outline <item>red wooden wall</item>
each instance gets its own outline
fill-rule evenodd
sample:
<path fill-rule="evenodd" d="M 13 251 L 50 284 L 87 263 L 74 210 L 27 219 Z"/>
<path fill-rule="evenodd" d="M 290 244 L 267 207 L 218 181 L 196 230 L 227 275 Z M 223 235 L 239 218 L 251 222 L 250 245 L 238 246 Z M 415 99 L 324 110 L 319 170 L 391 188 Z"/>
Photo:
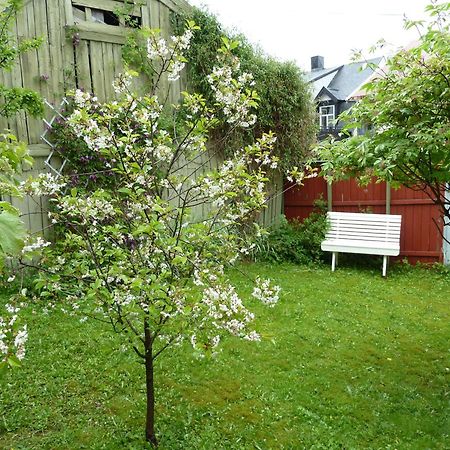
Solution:
<path fill-rule="evenodd" d="M 399 259 L 407 258 L 411 264 L 419 261 L 427 263 L 434 262 L 442 262 L 443 256 L 442 252 L 443 240 L 435 220 L 442 231 L 442 223 L 438 209 L 425 193 L 402 187 L 398 189 L 390 189 L 390 214 L 402 214 L 402 223 Z M 334 182 L 331 188 L 332 210 L 346 212 L 360 212 L 385 213 L 389 200 L 385 183 L 372 183 L 362 188 L 353 180 Z M 312 212 L 314 201 L 322 196 L 324 200 L 328 200 L 327 183 L 322 177 L 305 180 L 305 185 L 301 187 L 294 187 L 285 191 L 284 202 L 284 213 L 288 219 L 296 218 L 303 220 Z"/>

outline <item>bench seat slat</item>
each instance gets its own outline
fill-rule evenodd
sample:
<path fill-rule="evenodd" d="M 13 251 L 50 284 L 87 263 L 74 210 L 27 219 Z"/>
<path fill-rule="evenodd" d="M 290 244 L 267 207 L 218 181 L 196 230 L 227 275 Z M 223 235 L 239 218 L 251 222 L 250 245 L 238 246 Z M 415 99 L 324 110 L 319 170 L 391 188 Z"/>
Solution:
<path fill-rule="evenodd" d="M 398 240 L 400 234 L 383 235 L 379 235 L 367 233 L 362 233 L 340 232 L 338 233 L 334 232 L 330 232 L 327 234 L 327 238 L 329 237 L 338 238 L 342 237 L 342 239 L 348 238 L 350 239 L 354 238 L 357 239 L 368 239 L 384 241 L 385 240 Z"/>
<path fill-rule="evenodd" d="M 401 215 L 374 214 L 364 213 L 359 213 L 337 212 L 332 211 L 327 213 L 327 214 L 330 219 L 339 218 L 346 220 L 353 220 L 366 222 L 376 221 L 380 221 L 384 222 L 388 221 L 401 222 Z"/>
<path fill-rule="evenodd" d="M 377 255 L 398 256 L 400 251 L 399 245 L 395 243 L 366 242 L 354 240 L 342 240 L 337 239 L 333 240 L 324 240 L 321 245 L 322 250 L 333 252 L 368 254 Z"/>
<path fill-rule="evenodd" d="M 400 229 L 400 223 L 392 224 L 386 224 L 379 222 L 373 222 L 369 224 L 357 223 L 354 222 L 350 223 L 345 223 L 338 221 L 332 222 L 331 226 L 338 229 L 342 228 L 363 229 L 378 229 L 381 227 L 384 229 L 391 229 L 393 230 Z"/>

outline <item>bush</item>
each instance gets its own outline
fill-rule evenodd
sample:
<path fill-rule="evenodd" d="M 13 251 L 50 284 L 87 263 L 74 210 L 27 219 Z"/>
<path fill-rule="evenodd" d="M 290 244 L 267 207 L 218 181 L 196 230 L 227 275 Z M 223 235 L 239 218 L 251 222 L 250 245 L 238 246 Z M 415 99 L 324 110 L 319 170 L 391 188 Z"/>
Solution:
<path fill-rule="evenodd" d="M 325 236 L 328 226 L 326 218 L 326 207 L 323 200 L 318 200 L 315 205 L 315 210 L 303 221 L 296 220 L 288 221 L 283 215 L 278 223 L 270 228 L 267 234 L 262 236 L 256 243 L 252 256 L 255 261 L 278 262 L 292 262 L 300 264 L 306 264 L 322 262 L 324 259 L 324 252 L 321 251 L 320 245 Z"/>
<path fill-rule="evenodd" d="M 253 73 L 255 84 L 254 88 L 259 96 L 258 118 L 254 126 L 244 130 L 238 130 L 225 122 L 217 128 L 212 138 L 215 146 L 228 156 L 244 145 L 250 144 L 264 133 L 273 132 L 277 137 L 274 149 L 279 161 L 279 169 L 285 170 L 294 166 L 302 167 L 309 156 L 311 147 L 315 141 L 316 131 L 316 111 L 310 87 L 303 77 L 301 70 L 292 62 L 282 62 L 263 53 L 261 49 L 255 47 L 242 35 L 225 30 L 214 15 L 193 7 L 188 18 L 194 21 L 200 28 L 193 38 L 187 57 L 190 62 L 187 68 L 189 82 L 196 91 L 202 94 L 208 104 L 214 104 L 214 94 L 206 78 L 217 64 L 216 52 L 223 44 L 223 36 L 240 43 L 235 51 L 241 63 L 242 70 Z M 173 16 L 173 24 L 181 33 L 184 27 L 185 17 Z M 136 65 L 140 58 L 126 58 L 128 63 Z M 222 145 L 226 135 L 226 145 Z M 126 49 L 125 56 L 130 53 Z"/>

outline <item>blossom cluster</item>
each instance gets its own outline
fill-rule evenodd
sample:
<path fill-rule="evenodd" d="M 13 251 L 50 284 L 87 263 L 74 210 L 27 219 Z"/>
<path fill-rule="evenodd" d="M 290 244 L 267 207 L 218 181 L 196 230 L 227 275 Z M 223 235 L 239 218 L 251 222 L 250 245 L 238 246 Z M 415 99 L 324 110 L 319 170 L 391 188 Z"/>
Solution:
<path fill-rule="evenodd" d="M 275 306 L 279 299 L 280 290 L 281 290 L 279 286 L 271 286 L 271 279 L 262 280 L 259 276 L 255 281 L 255 285 L 252 294 L 253 297 L 265 304 L 271 307 Z"/>
<path fill-rule="evenodd" d="M 184 69 L 186 63 L 185 54 L 189 48 L 190 42 L 193 36 L 193 32 L 192 28 L 188 27 L 182 36 L 171 36 L 170 41 L 168 41 L 155 32 L 147 39 L 147 56 L 150 61 L 159 60 L 161 63 L 161 73 L 165 72 L 169 81 L 173 82 L 179 80 L 181 71 Z"/>
<path fill-rule="evenodd" d="M 31 178 L 25 181 L 21 182 L 21 187 L 23 188 L 24 192 L 30 195 L 41 196 L 52 196 L 61 193 L 64 188 L 65 188 L 66 184 L 62 179 L 53 175 L 49 173 L 42 173 L 36 178 Z"/>
<path fill-rule="evenodd" d="M 244 128 L 249 128 L 255 124 L 257 117 L 252 111 L 257 105 L 258 95 L 251 89 L 255 84 L 252 74 L 244 72 L 236 78 L 235 75 L 240 71 L 240 64 L 237 58 L 230 56 L 231 61 L 226 61 L 230 64 L 226 64 L 222 56 L 219 60 L 222 64 L 213 68 L 212 73 L 206 77 L 214 94 L 216 101 L 221 108 L 229 124 Z"/>
<path fill-rule="evenodd" d="M 25 345 L 28 338 L 27 325 L 20 326 L 18 319 L 19 308 L 9 304 L 5 304 L 6 314 L 0 317 L 0 363 L 5 363 L 10 364 L 10 358 L 13 356 L 19 360 L 23 360 L 25 356 Z"/>
<path fill-rule="evenodd" d="M 115 215 L 115 209 L 108 196 L 103 190 L 99 190 L 92 195 L 76 197 L 70 196 L 63 197 L 58 207 L 58 212 L 64 216 L 72 222 L 75 221 L 82 224 L 89 224 L 94 226 L 106 219 L 113 218 Z"/>
<path fill-rule="evenodd" d="M 197 324 L 196 331 L 191 336 L 190 341 L 194 348 L 198 350 L 204 349 L 213 350 L 217 347 L 221 339 L 221 334 L 225 332 L 244 339 L 253 341 L 260 340 L 259 334 L 253 330 L 249 330 L 249 325 L 254 319 L 254 314 L 249 311 L 244 305 L 236 292 L 234 287 L 228 284 L 214 283 L 204 287 L 201 301 L 196 304 L 193 309 L 192 314 L 195 319 Z"/>
<path fill-rule="evenodd" d="M 22 249 L 22 253 L 23 255 L 35 252 L 49 246 L 51 243 L 47 241 L 46 241 L 41 237 L 39 236 L 35 239 L 29 238 L 25 245 Z"/>

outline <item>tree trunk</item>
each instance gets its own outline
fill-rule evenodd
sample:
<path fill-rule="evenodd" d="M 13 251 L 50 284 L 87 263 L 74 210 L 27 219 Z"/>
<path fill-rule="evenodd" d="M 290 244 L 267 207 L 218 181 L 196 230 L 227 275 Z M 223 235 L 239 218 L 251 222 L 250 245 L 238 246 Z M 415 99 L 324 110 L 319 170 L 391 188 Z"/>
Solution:
<path fill-rule="evenodd" d="M 150 331 L 147 322 L 145 325 L 145 358 L 146 380 L 146 428 L 145 430 L 146 440 L 151 443 L 155 447 L 159 446 L 156 436 L 154 428 L 155 403 L 154 390 L 154 374 L 152 348 L 152 339 Z"/>

